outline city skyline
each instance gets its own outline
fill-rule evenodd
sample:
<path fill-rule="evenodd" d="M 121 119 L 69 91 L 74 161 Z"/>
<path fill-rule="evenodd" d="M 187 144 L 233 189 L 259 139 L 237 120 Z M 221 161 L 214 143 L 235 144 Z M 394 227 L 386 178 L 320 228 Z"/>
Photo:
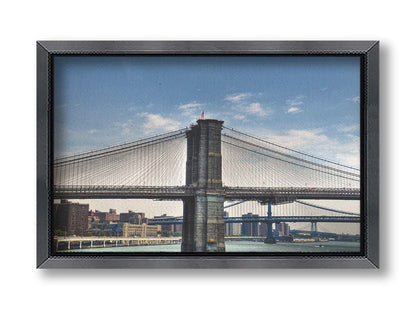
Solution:
<path fill-rule="evenodd" d="M 54 214 L 55 216 L 54 229 L 61 231 L 61 236 L 64 232 L 69 231 L 66 236 L 71 236 L 75 234 L 82 236 L 93 229 L 91 225 L 95 224 L 94 229 L 105 229 L 110 230 L 125 228 L 124 223 L 153 225 L 157 219 L 176 218 L 183 216 L 174 216 L 165 214 L 148 216 L 139 209 L 140 211 L 127 210 L 129 212 L 118 212 L 117 209 L 110 208 L 106 211 L 95 209 L 90 209 L 89 204 L 76 201 L 60 200 L 54 203 Z M 239 212 L 233 211 L 236 206 L 231 205 L 234 209 L 226 209 L 224 212 L 224 218 L 237 218 L 242 217 L 243 221 L 230 223 L 225 223 L 226 232 L 235 232 L 234 234 L 230 233 L 226 235 L 267 236 L 267 224 L 261 221 L 250 223 L 244 222 L 244 218 L 264 218 L 267 214 L 267 208 L 263 205 L 263 209 L 257 210 L 255 214 L 251 209 L 245 209 L 239 205 Z M 283 236 L 290 236 L 288 231 L 292 223 L 292 229 L 298 230 L 299 229 L 304 230 L 309 228 L 309 222 L 305 226 L 304 222 L 289 222 L 279 222 L 280 226 L 288 227 Z M 178 224 L 162 224 L 160 230 L 165 230 L 175 232 L 182 231 L 182 223 Z M 334 231 L 326 227 L 329 223 L 320 224 L 320 229 L 316 228 L 319 232 L 331 232 L 341 234 L 355 235 L 360 233 L 352 233 L 341 231 Z M 292 213 L 288 214 L 286 208 L 286 214 L 283 210 L 285 205 L 273 206 L 282 212 L 279 214 L 272 213 L 275 216 L 296 216 Z M 70 217 L 74 217 L 79 214 L 85 223 L 83 229 L 79 219 L 75 222 L 69 219 L 69 223 L 66 223 L 66 218 Z M 70 213 L 67 212 L 68 207 L 79 211 Z M 355 213 L 354 209 L 348 209 L 344 211 L 351 213 Z M 272 230 L 277 230 L 279 224 L 275 223 Z M 255 234 L 250 234 L 255 229 Z M 88 214 L 88 224 L 86 220 Z M 324 216 L 325 212 L 320 214 Z M 90 232 L 87 236 L 91 236 Z M 59 216 L 56 215 L 59 211 Z M 56 208 L 61 207 L 61 209 Z"/>
<path fill-rule="evenodd" d="M 183 205 L 181 201 L 160 201 L 141 199 L 77 199 L 72 202 L 83 204 L 89 204 L 90 210 L 95 211 L 107 212 L 111 209 L 116 209 L 118 213 L 126 213 L 130 210 L 136 213 L 145 213 L 147 217 L 152 218 L 160 215 L 167 214 L 173 216 L 183 216 Z M 320 205 L 324 207 L 339 209 L 351 213 L 360 213 L 360 201 L 344 200 L 346 201 L 339 200 L 335 202 L 330 200 L 309 200 L 306 202 L 313 204 Z M 328 223 L 322 226 L 333 233 L 339 233 L 360 234 L 360 224 L 345 224 L 341 223 L 333 224 Z M 246 213 L 252 212 L 263 216 L 267 215 L 267 207 L 258 203 L 252 202 L 240 203 L 240 210 Z M 296 223 L 292 223 L 290 228 L 297 229 L 304 227 L 304 224 Z M 231 202 L 225 202 L 225 205 L 233 203 Z M 282 210 L 286 209 L 283 204 Z M 232 214 L 229 216 L 237 216 Z"/>

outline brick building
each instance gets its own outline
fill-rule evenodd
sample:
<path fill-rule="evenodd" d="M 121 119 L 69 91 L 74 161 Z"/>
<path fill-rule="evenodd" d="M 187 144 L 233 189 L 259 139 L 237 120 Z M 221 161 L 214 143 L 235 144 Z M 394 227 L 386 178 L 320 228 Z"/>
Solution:
<path fill-rule="evenodd" d="M 109 212 L 102 212 L 97 210 L 94 212 L 94 216 L 98 217 L 101 223 L 102 222 L 119 221 L 120 219 L 120 215 L 117 214 L 116 209 L 109 209 Z"/>
<path fill-rule="evenodd" d="M 65 200 L 61 200 L 61 203 L 54 203 L 53 220 L 53 226 L 54 230 L 58 230 L 62 231 L 66 235 L 73 235 L 82 236 L 88 228 L 88 224 L 89 204 L 84 204 L 76 203 Z"/>
<path fill-rule="evenodd" d="M 122 222 L 124 222 L 132 224 L 139 224 L 145 223 L 146 219 L 145 218 L 145 214 L 143 213 L 137 213 L 130 210 L 126 213 L 120 213 L 119 221 Z"/>

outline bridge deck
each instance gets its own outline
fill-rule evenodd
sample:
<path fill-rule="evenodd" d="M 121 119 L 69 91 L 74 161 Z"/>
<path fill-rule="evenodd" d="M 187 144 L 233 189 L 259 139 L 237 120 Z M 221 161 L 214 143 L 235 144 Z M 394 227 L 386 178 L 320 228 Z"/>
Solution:
<path fill-rule="evenodd" d="M 341 223 L 360 223 L 360 217 L 342 216 L 274 216 L 270 217 L 264 216 L 250 218 L 246 217 L 228 217 L 224 218 L 224 223 L 255 223 L 260 222 L 265 223 L 270 222 L 274 223 L 279 222 L 318 222 Z M 179 224 L 183 224 L 183 218 L 167 218 L 165 219 L 149 219 L 149 225 Z"/>
<path fill-rule="evenodd" d="M 195 187 L 177 186 L 75 186 L 54 186 L 54 199 L 111 199 L 126 198 L 149 199 L 179 200 L 194 197 L 197 190 Z M 286 199 L 290 200 L 299 199 L 329 199 L 360 200 L 360 189 L 317 188 L 311 187 L 269 188 L 253 187 L 255 188 L 235 187 L 225 187 L 219 192 L 223 193 L 226 200 L 254 200 L 261 201 L 277 199 Z"/>

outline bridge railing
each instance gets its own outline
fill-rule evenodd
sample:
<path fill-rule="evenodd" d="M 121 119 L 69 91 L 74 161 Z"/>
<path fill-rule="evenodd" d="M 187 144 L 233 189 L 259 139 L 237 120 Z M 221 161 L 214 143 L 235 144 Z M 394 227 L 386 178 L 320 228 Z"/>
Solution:
<path fill-rule="evenodd" d="M 291 200 L 298 198 L 323 199 L 360 199 L 360 188 L 326 188 L 304 187 L 287 187 L 289 188 L 281 187 L 277 188 L 257 187 L 225 187 L 225 193 L 227 198 L 232 199 L 260 198 L 275 197 L 279 196 Z"/>
<path fill-rule="evenodd" d="M 120 198 L 131 197 L 144 198 L 144 196 L 151 198 L 165 197 L 166 198 L 186 198 L 194 195 L 199 188 L 191 186 L 132 186 L 128 185 L 122 186 L 100 185 L 71 185 L 67 186 L 57 185 L 53 188 L 55 197 L 64 196 L 73 196 L 73 198 L 78 198 L 75 196 L 89 195 L 100 199 L 100 196 L 117 198 L 118 195 Z M 243 199 L 262 200 L 275 197 L 284 198 L 288 200 L 301 199 L 360 199 L 360 189 L 334 188 L 309 188 L 305 187 L 299 188 L 295 187 L 283 188 L 245 187 L 224 187 L 225 199 Z"/>
<path fill-rule="evenodd" d="M 95 185 L 73 185 L 69 186 L 54 186 L 54 197 L 57 198 L 161 198 L 180 199 L 194 196 L 194 189 L 186 186 L 113 186 L 101 185 L 103 186 Z"/>
<path fill-rule="evenodd" d="M 360 217 L 344 216 L 274 216 L 270 217 L 264 216 L 259 216 L 257 217 L 225 217 L 224 220 L 225 223 L 263 223 L 290 222 L 296 223 L 307 222 L 316 222 L 339 223 L 360 223 Z M 181 224 L 184 222 L 182 217 L 177 218 L 165 218 L 149 219 L 149 224 L 152 225 Z"/>

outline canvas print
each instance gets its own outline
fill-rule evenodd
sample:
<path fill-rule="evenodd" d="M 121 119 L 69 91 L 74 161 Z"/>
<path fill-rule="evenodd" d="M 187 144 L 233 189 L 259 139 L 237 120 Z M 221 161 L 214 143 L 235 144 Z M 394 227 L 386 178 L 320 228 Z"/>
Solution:
<path fill-rule="evenodd" d="M 189 253 L 358 254 L 362 252 L 360 158 L 360 56 L 352 56 L 80 56 L 62 55 L 53 57 L 53 207 L 51 212 L 52 246 L 54 254 L 151 253 Z"/>

